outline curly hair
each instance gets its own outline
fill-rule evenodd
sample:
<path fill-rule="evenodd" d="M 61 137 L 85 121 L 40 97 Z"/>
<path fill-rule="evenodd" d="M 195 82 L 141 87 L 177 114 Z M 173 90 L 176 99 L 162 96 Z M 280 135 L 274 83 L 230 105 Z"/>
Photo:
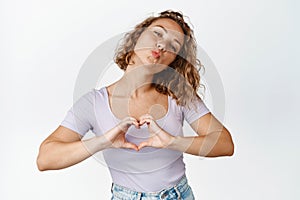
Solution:
<path fill-rule="evenodd" d="M 184 33 L 184 42 L 174 61 L 170 64 L 168 68 L 156 74 L 154 73 L 152 86 L 160 93 L 168 95 L 175 99 L 177 104 L 184 106 L 189 104 L 195 97 L 200 98 L 197 93 L 198 87 L 203 86 L 205 90 L 204 85 L 200 84 L 200 76 L 199 72 L 203 66 L 197 56 L 197 46 L 193 31 L 188 24 L 184 21 L 184 17 L 182 13 L 168 10 L 159 13 L 159 16 L 153 16 L 149 17 L 135 27 L 131 32 L 126 33 L 121 43 L 116 50 L 114 61 L 124 72 L 131 61 L 131 58 L 134 53 L 134 48 L 139 37 L 147 27 L 148 27 L 156 20 L 164 18 L 168 18 L 173 20 L 180 26 Z"/>

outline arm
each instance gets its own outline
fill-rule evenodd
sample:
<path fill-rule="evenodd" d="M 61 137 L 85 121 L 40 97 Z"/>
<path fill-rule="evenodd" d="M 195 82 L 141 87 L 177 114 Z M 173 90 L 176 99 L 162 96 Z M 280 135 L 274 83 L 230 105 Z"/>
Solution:
<path fill-rule="evenodd" d="M 83 140 L 81 135 L 63 126 L 59 126 L 50 136 L 43 141 L 41 145 L 39 150 L 39 154 L 37 158 L 37 165 L 39 170 L 41 171 L 59 169 L 65 168 L 76 164 L 84 160 L 99 151 L 109 148 L 130 148 L 136 150 L 138 149 L 136 145 L 132 143 L 126 141 L 125 134 L 130 126 L 135 125 L 138 129 L 138 123 L 135 119 L 130 117 L 125 117 L 121 122 L 101 136 L 97 136 L 87 140 Z"/>
<path fill-rule="evenodd" d="M 234 145 L 230 134 L 228 130 L 210 113 L 205 115 L 194 121 L 191 125 L 192 129 L 199 135 L 192 137 L 186 137 L 178 136 L 172 138 L 172 143 L 166 148 L 179 151 L 194 155 L 209 157 L 228 156 L 232 156 L 234 152 Z"/>
<path fill-rule="evenodd" d="M 105 148 L 106 148 L 106 143 L 104 137 L 96 137 L 86 140 L 81 141 L 82 136 L 75 132 L 70 129 L 66 128 L 60 125 L 53 133 L 42 142 L 39 149 L 39 153 L 37 159 L 37 165 L 39 170 L 41 171 L 59 169 L 65 168 L 81 162 L 95 153 Z"/>

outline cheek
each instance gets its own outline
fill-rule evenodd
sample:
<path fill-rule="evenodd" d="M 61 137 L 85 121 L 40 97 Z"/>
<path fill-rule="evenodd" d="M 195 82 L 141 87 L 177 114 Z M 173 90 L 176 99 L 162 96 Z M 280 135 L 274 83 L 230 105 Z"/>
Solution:
<path fill-rule="evenodd" d="M 168 52 L 164 60 L 164 64 L 168 65 L 172 63 L 175 59 L 176 58 L 176 54 L 172 53 L 169 52 L 169 54 Z"/>
<path fill-rule="evenodd" d="M 135 50 L 141 50 L 146 49 L 153 48 L 154 42 L 155 44 L 155 39 L 153 35 L 153 34 L 148 33 L 144 32 L 139 38 L 137 41 L 135 48 Z"/>

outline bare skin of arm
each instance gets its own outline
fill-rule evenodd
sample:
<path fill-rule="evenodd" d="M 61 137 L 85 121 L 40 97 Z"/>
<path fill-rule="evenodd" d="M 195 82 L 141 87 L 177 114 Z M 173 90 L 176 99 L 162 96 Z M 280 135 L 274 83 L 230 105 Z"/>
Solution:
<path fill-rule="evenodd" d="M 171 144 L 167 148 L 183 152 L 194 155 L 206 157 L 231 156 L 233 155 L 234 151 L 234 145 L 229 131 L 210 113 L 208 113 L 191 124 L 191 126 L 198 136 L 185 137 L 179 136 L 173 138 Z"/>
<path fill-rule="evenodd" d="M 125 118 L 122 122 L 101 136 L 97 136 L 87 140 L 81 140 L 82 136 L 75 132 L 65 127 L 60 126 L 49 136 L 44 140 L 40 146 L 38 155 L 37 160 L 37 166 L 40 171 L 62 169 L 76 164 L 88 158 L 97 152 L 107 148 L 129 148 L 137 150 L 137 145 L 127 142 L 125 138 L 125 134 L 128 129 L 132 124 L 138 127 L 138 122 L 133 118 Z"/>
<path fill-rule="evenodd" d="M 139 144 L 139 149 L 140 149 L 146 146 L 158 148 L 165 148 L 178 151 L 183 152 L 194 155 L 206 157 L 233 156 L 234 150 L 234 145 L 230 134 L 228 130 L 210 113 L 209 113 L 192 122 L 191 126 L 198 136 L 193 136 L 189 137 L 183 136 L 174 136 L 169 133 L 161 128 L 157 124 L 151 115 L 147 114 L 141 117 L 141 123 L 147 122 L 150 136 L 147 140 Z"/>

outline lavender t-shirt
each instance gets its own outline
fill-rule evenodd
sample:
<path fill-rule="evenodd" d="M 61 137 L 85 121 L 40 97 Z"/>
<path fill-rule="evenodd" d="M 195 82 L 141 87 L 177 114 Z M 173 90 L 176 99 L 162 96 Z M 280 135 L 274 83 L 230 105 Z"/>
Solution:
<path fill-rule="evenodd" d="M 137 191 L 146 192 L 157 192 L 164 188 L 170 187 L 176 184 L 185 173 L 185 165 L 183 161 L 183 153 L 178 151 L 149 147 L 145 147 L 138 152 L 130 149 L 106 149 L 102 151 L 106 163 L 108 167 L 114 183 Z M 93 89 L 79 98 L 68 112 L 61 124 L 61 125 L 74 131 L 83 136 L 90 130 L 97 136 L 101 135 L 117 125 L 121 120 L 116 117 L 110 109 L 108 95 L 106 87 L 98 89 Z M 209 110 L 201 100 L 197 100 L 197 108 L 190 108 L 178 105 L 172 97 L 168 96 L 168 109 L 166 115 L 155 121 L 159 126 L 169 133 L 175 136 L 183 136 L 183 131 L 182 127 L 184 118 L 190 124 L 197 119 L 210 112 Z M 126 139 L 130 142 L 137 144 L 137 145 L 149 137 L 149 134 L 146 123 L 140 129 L 136 129 L 133 125 L 129 128 L 126 134 Z"/>

